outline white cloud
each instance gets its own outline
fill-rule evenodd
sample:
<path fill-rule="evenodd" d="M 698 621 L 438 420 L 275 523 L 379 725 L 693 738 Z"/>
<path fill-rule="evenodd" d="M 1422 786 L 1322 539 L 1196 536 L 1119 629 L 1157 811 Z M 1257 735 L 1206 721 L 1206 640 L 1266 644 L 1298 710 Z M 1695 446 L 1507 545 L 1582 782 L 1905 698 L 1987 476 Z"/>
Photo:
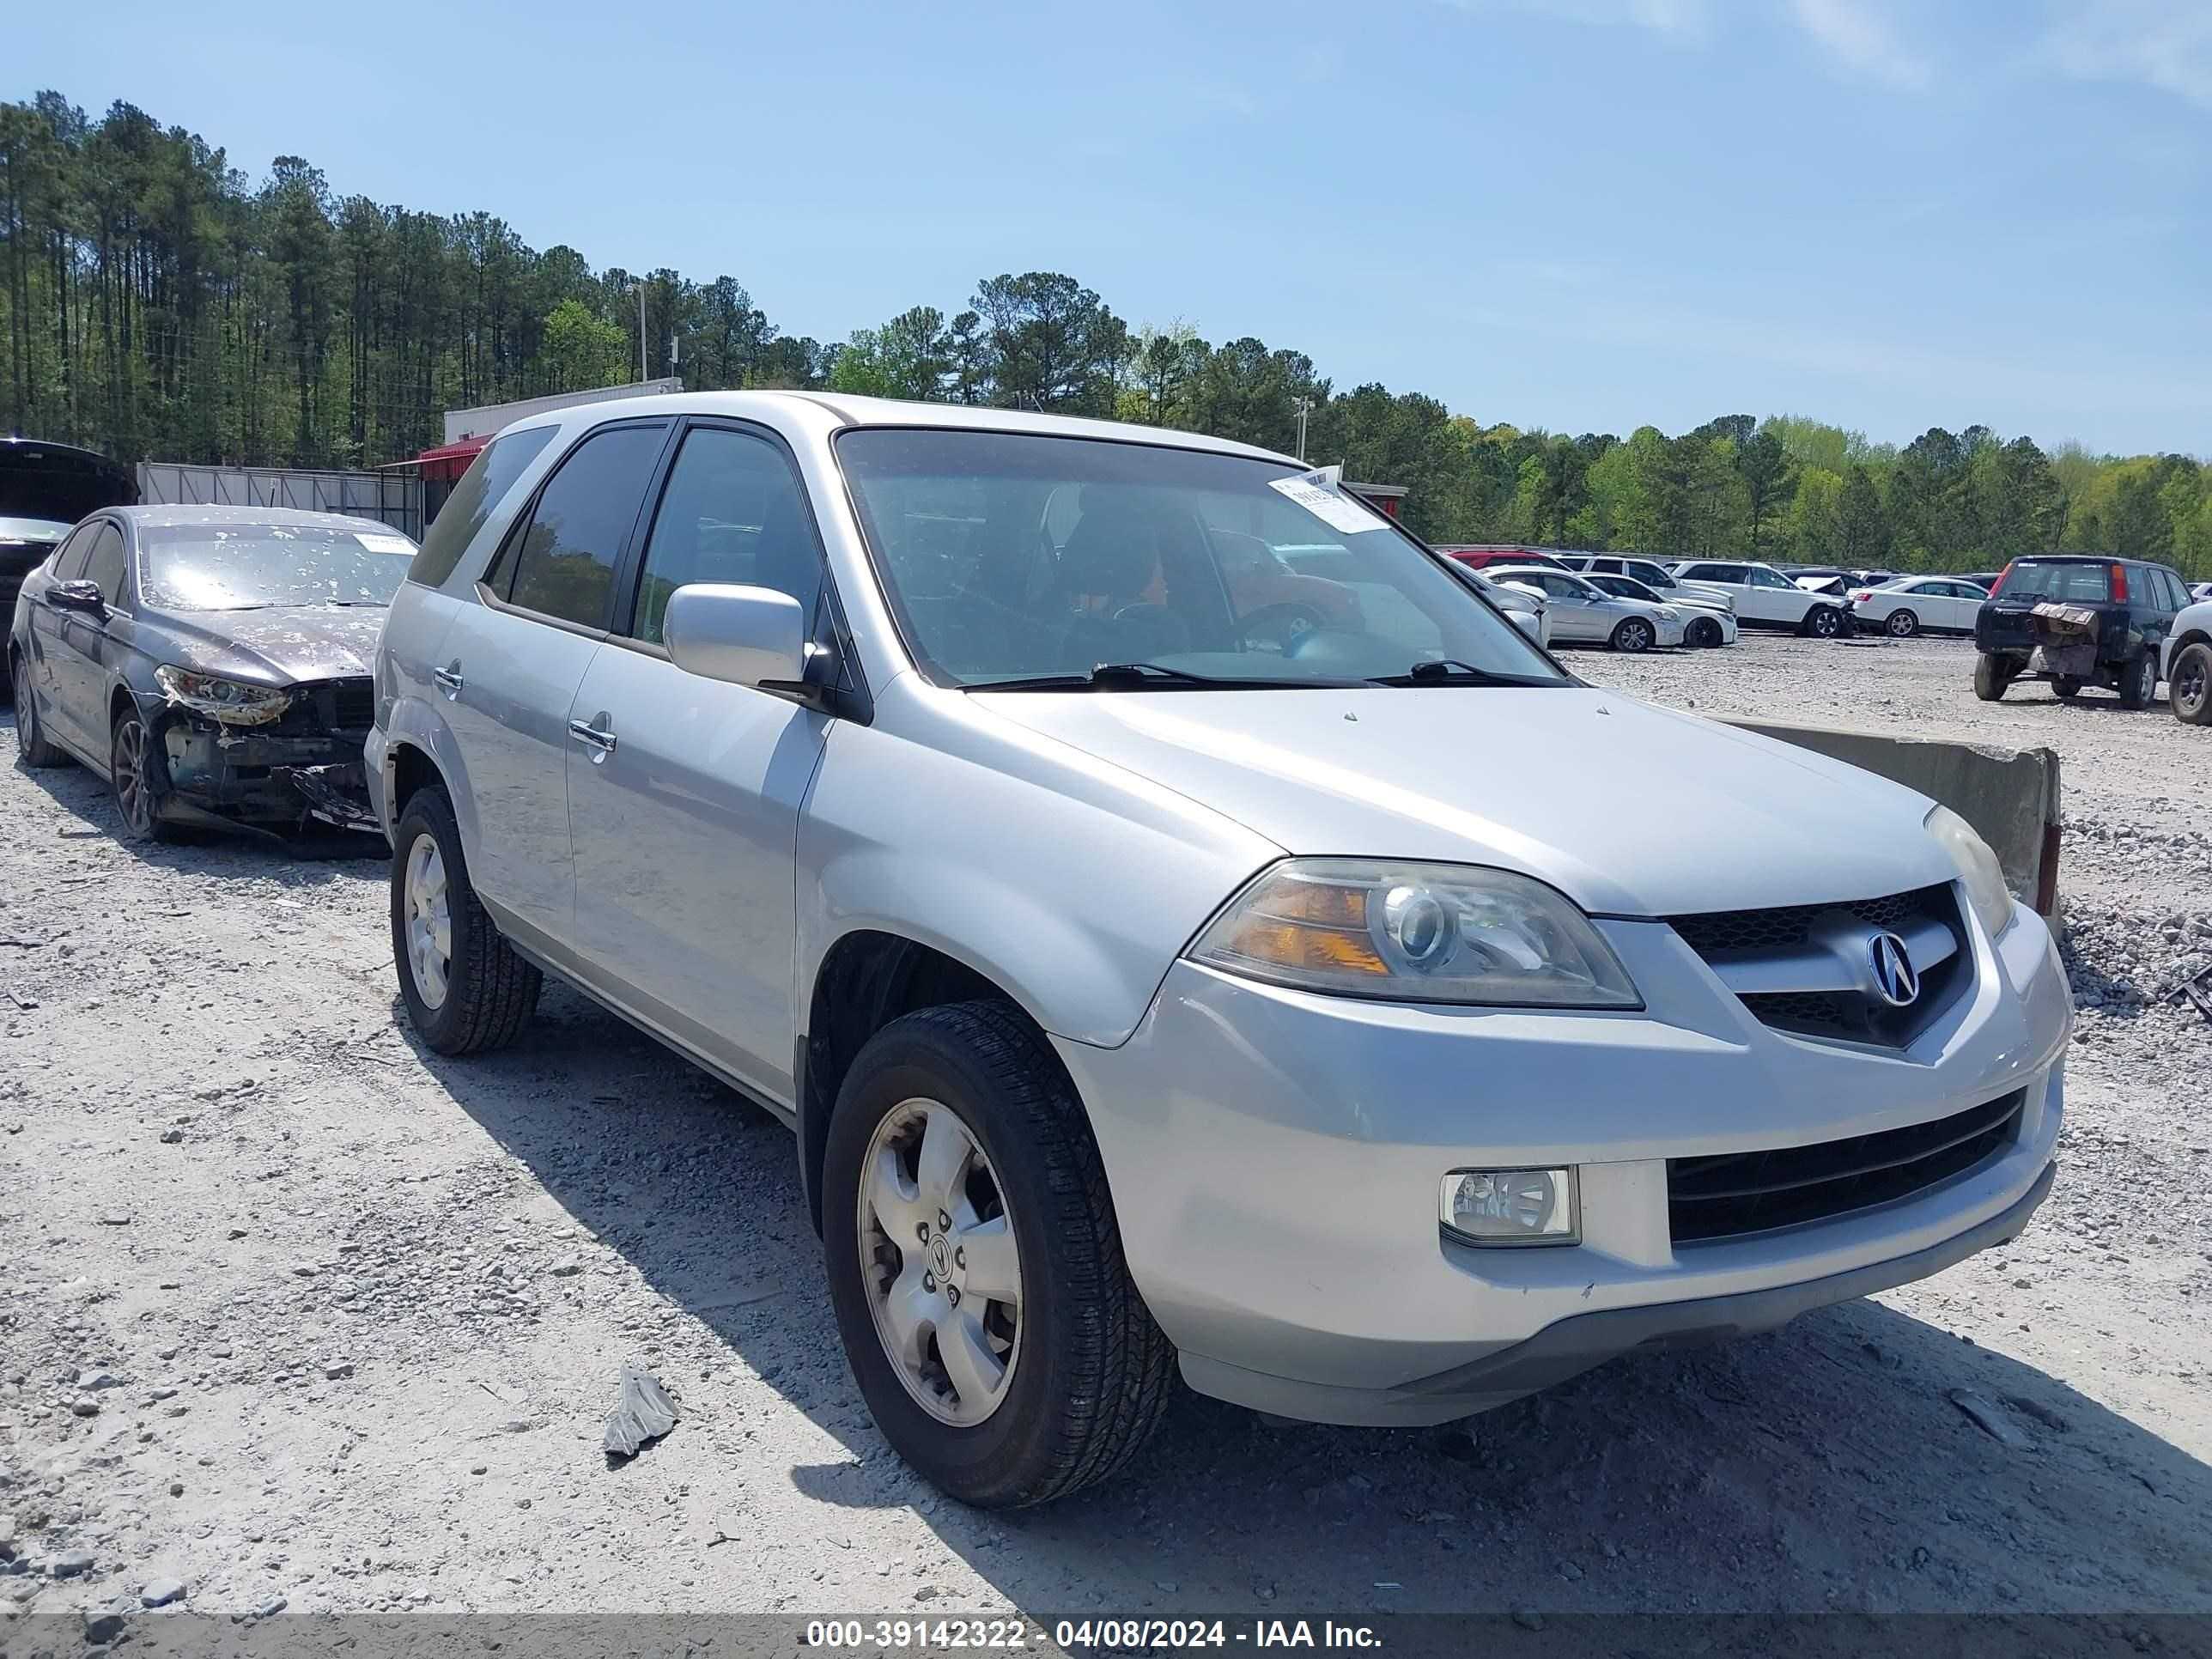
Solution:
<path fill-rule="evenodd" d="M 1929 62 L 1901 40 L 1884 16 L 1860 0 L 1790 0 L 1790 9 L 1796 22 L 1814 41 L 1845 70 L 1902 90 L 1923 90 L 1931 79 Z"/>
<path fill-rule="evenodd" d="M 2212 107 L 2212 8 L 2200 0 L 2075 0 L 2069 15 L 2054 26 L 2042 42 L 2040 57 L 2060 72 L 2080 79 L 2140 82 Z"/>

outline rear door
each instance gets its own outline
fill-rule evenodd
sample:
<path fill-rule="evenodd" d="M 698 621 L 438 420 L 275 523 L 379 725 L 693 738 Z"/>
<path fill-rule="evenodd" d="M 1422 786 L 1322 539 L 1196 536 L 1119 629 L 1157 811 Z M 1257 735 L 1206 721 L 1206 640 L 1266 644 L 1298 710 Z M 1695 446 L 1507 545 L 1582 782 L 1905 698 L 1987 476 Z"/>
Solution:
<path fill-rule="evenodd" d="M 28 583 L 36 596 L 27 606 L 27 669 L 38 711 L 50 738 L 81 746 L 79 735 L 68 714 L 58 706 L 58 694 L 62 680 L 58 669 L 64 648 L 63 635 L 69 612 L 50 603 L 51 588 L 58 581 L 82 579 L 93 543 L 104 520 L 78 526 L 53 554 L 49 579 Z"/>
<path fill-rule="evenodd" d="M 1705 586 L 1730 599 L 1740 620 L 1754 622 L 1770 620 L 1755 600 L 1749 583 L 1747 566 L 1731 562 L 1705 562 L 1686 565 L 1676 574 L 1682 583 Z"/>
<path fill-rule="evenodd" d="M 539 944 L 565 947 L 573 926 L 574 871 L 567 799 L 569 707 L 614 618 L 616 580 L 671 433 L 669 421 L 618 422 L 592 428 L 561 459 L 510 531 L 477 590 L 479 603 L 461 605 L 440 647 L 434 677 L 473 798 L 477 842 L 467 848 L 471 884 L 509 927 L 518 924 Z"/>
<path fill-rule="evenodd" d="M 568 816 L 574 848 L 576 948 L 603 994 L 778 1102 L 795 1099 L 796 850 L 799 810 L 833 720 L 782 696 L 688 674 L 668 658 L 661 629 L 669 598 L 687 583 L 731 583 L 769 588 L 794 597 L 812 621 L 817 643 L 830 639 L 824 559 L 798 468 L 780 441 L 760 429 L 729 422 L 688 423 L 643 544 L 641 575 L 627 619 L 592 660 L 570 710 Z"/>

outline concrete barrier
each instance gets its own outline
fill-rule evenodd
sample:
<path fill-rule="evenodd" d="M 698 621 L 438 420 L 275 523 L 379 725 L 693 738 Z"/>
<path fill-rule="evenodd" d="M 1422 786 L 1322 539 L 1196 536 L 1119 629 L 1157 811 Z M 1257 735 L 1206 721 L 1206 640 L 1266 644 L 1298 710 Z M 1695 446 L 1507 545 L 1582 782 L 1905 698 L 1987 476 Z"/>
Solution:
<path fill-rule="evenodd" d="M 1911 787 L 1960 814 L 1996 850 L 2014 895 L 2050 919 L 2057 914 L 2061 801 L 2059 756 L 2049 747 L 2018 750 L 1838 728 L 1795 726 L 1741 719 L 1729 723 L 1824 754 Z"/>

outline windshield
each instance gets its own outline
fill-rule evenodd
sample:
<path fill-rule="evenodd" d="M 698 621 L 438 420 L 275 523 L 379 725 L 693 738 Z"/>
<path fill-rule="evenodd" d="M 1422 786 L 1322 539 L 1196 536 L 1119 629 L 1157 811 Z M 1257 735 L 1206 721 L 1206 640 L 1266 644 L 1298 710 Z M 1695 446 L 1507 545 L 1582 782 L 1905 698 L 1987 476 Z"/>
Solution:
<path fill-rule="evenodd" d="M 416 545 L 404 535 L 365 525 L 358 530 L 318 526 L 237 524 L 141 526 L 142 590 L 148 605 L 173 611 L 224 611 L 324 604 L 387 605 L 405 577 Z"/>
<path fill-rule="evenodd" d="M 2100 562 L 2016 562 L 2002 578 L 2002 594 L 2008 599 L 2026 598 L 2082 603 L 2102 603 L 2109 600 L 2109 566 Z"/>
<path fill-rule="evenodd" d="M 1472 683 L 1498 676 L 1530 684 L 1570 684 L 1516 629 L 1386 520 L 1346 494 L 1304 485 L 1296 466 L 1241 457 L 1109 441 L 959 430 L 864 428 L 842 434 L 836 447 L 883 585 L 921 667 L 937 684 L 976 687 L 1086 674 L 1103 665 L 1152 664 L 1185 677 L 1179 686 L 1352 684 L 1409 673 L 1418 663 L 1449 661 Z"/>

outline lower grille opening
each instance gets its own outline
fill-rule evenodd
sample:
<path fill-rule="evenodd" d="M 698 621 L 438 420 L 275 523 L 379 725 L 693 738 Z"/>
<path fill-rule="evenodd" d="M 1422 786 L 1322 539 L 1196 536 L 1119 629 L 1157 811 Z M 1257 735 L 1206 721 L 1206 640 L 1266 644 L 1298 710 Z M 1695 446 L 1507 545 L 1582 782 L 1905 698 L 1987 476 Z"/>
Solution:
<path fill-rule="evenodd" d="M 1933 1121 L 1813 1146 L 1668 1159 L 1668 1169 L 1670 1231 L 1676 1244 L 1738 1237 L 1822 1220 L 1905 1199 L 1978 1165 L 2014 1141 L 2025 1100 L 2024 1088 L 1978 1107 Z"/>

